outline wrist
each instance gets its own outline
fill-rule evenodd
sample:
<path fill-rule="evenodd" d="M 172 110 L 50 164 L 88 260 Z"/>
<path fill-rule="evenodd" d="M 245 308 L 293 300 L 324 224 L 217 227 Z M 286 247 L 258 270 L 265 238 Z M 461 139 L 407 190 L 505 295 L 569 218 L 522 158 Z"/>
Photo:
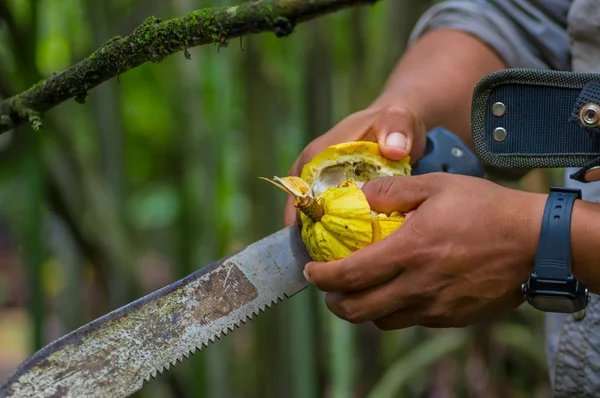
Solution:
<path fill-rule="evenodd" d="M 573 207 L 571 229 L 572 265 L 572 270 L 573 274 L 579 281 L 587 286 L 590 292 L 600 295 L 600 275 L 597 270 L 600 265 L 600 252 L 597 248 L 600 237 L 600 230 L 597 225 L 600 225 L 600 204 L 595 203 L 582 200 L 577 200 Z"/>
<path fill-rule="evenodd" d="M 539 236 L 533 270 L 527 282 L 523 284 L 522 289 L 526 301 L 536 309 L 547 312 L 569 313 L 580 319 L 586 315 L 584 311 L 589 302 L 589 291 L 585 284 L 573 272 L 572 238 L 573 210 L 576 201 L 581 198 L 580 190 L 556 187 L 552 187 L 549 194 L 545 198 L 542 223 Z"/>
<path fill-rule="evenodd" d="M 524 283 L 533 271 L 535 261 L 537 252 L 544 213 L 548 194 L 536 193 L 519 191 L 520 195 L 515 204 L 520 210 L 516 225 L 521 227 L 521 230 L 516 233 L 515 237 L 521 244 L 522 252 L 524 256 L 522 264 L 522 269 L 520 270 Z"/>

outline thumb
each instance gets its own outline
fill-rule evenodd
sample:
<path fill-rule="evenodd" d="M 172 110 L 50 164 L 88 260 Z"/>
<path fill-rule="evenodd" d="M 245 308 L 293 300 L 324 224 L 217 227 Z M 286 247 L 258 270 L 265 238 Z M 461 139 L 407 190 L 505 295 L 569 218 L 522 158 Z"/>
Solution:
<path fill-rule="evenodd" d="M 371 127 L 373 135 L 375 136 L 379 145 L 382 155 L 389 159 L 400 160 L 410 154 L 413 147 L 417 126 L 417 122 L 413 113 L 404 106 L 399 105 L 397 106 L 390 106 L 381 110 Z"/>
<path fill-rule="evenodd" d="M 409 212 L 417 207 L 430 197 L 433 192 L 433 182 L 431 176 L 424 175 L 422 176 L 399 176 L 379 178 L 374 180 L 368 181 L 363 185 L 362 190 L 366 197 L 372 210 L 388 214 L 394 211 Z"/>

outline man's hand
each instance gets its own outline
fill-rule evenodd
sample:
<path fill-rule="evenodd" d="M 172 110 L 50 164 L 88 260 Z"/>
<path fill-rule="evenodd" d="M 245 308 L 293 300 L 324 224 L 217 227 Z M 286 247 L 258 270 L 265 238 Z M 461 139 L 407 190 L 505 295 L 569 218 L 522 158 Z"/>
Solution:
<path fill-rule="evenodd" d="M 320 152 L 329 146 L 341 143 L 363 140 L 379 142 L 381 154 L 389 159 L 400 160 L 410 154 L 412 163 L 416 162 L 423 154 L 426 141 L 426 129 L 424 124 L 417 114 L 406 106 L 402 105 L 397 105 L 365 109 L 345 118 L 325 134 L 312 141 L 299 156 L 288 173 L 288 175 L 299 176 L 304 165 Z M 284 222 L 286 226 L 296 222 L 297 214 L 294 204 L 294 199 L 290 196 L 287 202 L 284 217 Z"/>
<path fill-rule="evenodd" d="M 388 213 L 395 210 L 409 213 L 405 222 L 400 228 L 383 240 L 366 247 L 341 260 L 326 263 L 310 262 L 304 267 L 307 278 L 326 294 L 326 302 L 330 310 L 339 317 L 354 323 L 372 321 L 383 330 L 398 329 L 416 325 L 431 327 L 460 327 L 501 315 L 515 309 L 524 301 L 521 286 L 527 279 L 533 266 L 546 196 L 508 189 L 483 179 L 440 173 L 419 176 L 383 178 L 366 183 L 363 189 L 373 209 Z"/>

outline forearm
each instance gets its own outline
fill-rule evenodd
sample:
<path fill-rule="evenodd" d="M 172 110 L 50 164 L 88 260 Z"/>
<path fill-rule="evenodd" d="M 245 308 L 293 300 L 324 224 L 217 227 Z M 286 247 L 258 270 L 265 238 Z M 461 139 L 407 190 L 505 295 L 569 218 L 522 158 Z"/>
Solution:
<path fill-rule="evenodd" d="M 427 130 L 441 125 L 451 130 L 472 146 L 471 129 L 471 99 L 475 85 L 486 75 L 505 68 L 503 61 L 495 52 L 478 39 L 464 32 L 453 30 L 434 30 L 427 33 L 409 49 L 402 59 L 397 64 L 380 96 L 370 107 L 378 107 L 400 103 L 413 111 L 425 124 Z"/>
<path fill-rule="evenodd" d="M 600 294 L 600 204 L 581 200 L 577 200 L 574 206 L 572 215 L 571 234 L 572 258 L 572 271 L 574 276 L 580 281 L 587 286 L 590 291 L 596 294 Z"/>

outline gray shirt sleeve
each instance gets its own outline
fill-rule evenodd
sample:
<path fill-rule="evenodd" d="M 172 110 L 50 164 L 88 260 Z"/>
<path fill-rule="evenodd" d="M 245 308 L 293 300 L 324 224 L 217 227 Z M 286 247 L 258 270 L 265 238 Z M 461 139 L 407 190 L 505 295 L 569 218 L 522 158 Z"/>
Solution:
<path fill-rule="evenodd" d="M 571 70 L 568 32 L 566 28 L 567 24 L 567 16 L 571 1 L 567 0 L 448 0 L 435 5 L 425 12 L 417 23 L 409 39 L 409 45 L 414 44 L 418 38 L 428 31 L 435 29 L 450 29 L 464 31 L 478 38 L 489 46 L 502 58 L 509 68 L 529 68 L 563 70 Z"/>

